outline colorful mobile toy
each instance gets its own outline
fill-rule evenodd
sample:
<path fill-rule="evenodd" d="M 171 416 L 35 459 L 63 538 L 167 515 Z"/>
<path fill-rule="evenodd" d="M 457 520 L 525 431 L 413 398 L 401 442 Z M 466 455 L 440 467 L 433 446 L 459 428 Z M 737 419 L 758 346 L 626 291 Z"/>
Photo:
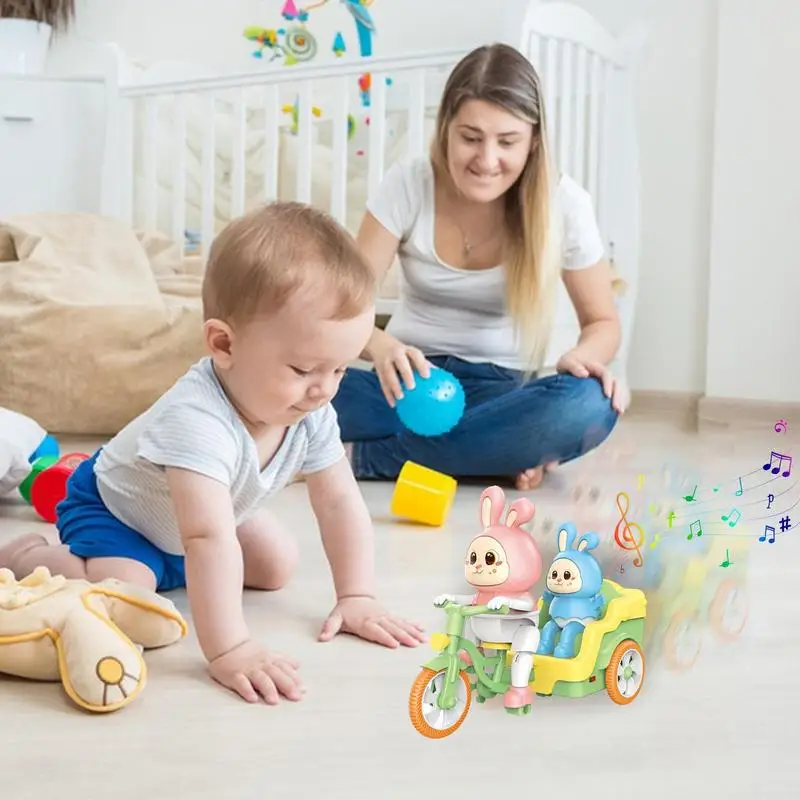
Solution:
<path fill-rule="evenodd" d="M 293 135 L 297 134 L 299 126 L 299 99 L 296 98 L 293 104 L 287 104 L 282 107 L 282 112 L 286 114 L 290 114 L 292 118 L 292 124 L 290 131 Z M 355 118 L 352 114 L 348 114 L 347 123 L 348 139 L 352 139 L 355 133 L 356 127 L 356 122 Z M 321 108 L 313 106 L 311 110 L 314 117 L 319 118 L 323 112 Z"/>
<path fill-rule="evenodd" d="M 346 51 L 346 46 L 341 32 L 337 32 L 335 36 L 334 41 L 332 46 L 332 50 L 337 57 L 341 57 Z"/>
<path fill-rule="evenodd" d="M 512 503 L 505 521 L 508 533 L 498 527 L 503 494 L 494 486 L 481 495 L 482 522 L 489 527 L 468 546 L 466 577 L 479 591 L 469 596 L 440 595 L 434 602 L 447 613 L 446 632 L 433 634 L 430 645 L 440 653 L 424 665 L 410 689 L 409 712 L 413 727 L 422 735 L 436 740 L 451 735 L 462 725 L 470 709 L 473 694 L 479 704 L 502 693 L 507 712 L 521 716 L 530 712 L 530 701 L 520 705 L 524 695 L 583 697 L 605 689 L 615 704 L 626 705 L 640 694 L 646 670 L 642 647 L 647 601 L 641 589 L 627 589 L 608 579 L 603 579 L 598 591 L 586 596 L 597 616 L 590 616 L 571 640 L 576 655 L 529 655 L 531 647 L 540 645 L 539 627 L 544 631 L 552 620 L 548 593 L 538 603 L 538 612 L 527 611 L 526 594 L 519 594 L 522 583 L 532 588 L 542 564 L 523 543 L 526 536 L 535 550 L 532 538 L 518 526 L 533 517 L 533 507 L 521 499 Z M 591 534 L 582 535 L 575 550 L 568 549 L 576 534 L 571 523 L 557 529 L 558 552 L 547 583 L 564 582 L 565 561 L 590 548 Z M 526 687 L 519 686 L 523 672 L 532 660 L 532 670 Z M 581 575 L 585 566 L 589 586 L 594 579 L 593 568 L 580 563 Z M 564 619 L 556 604 L 556 627 Z M 551 578 L 556 564 L 559 577 Z"/>
<path fill-rule="evenodd" d="M 369 57 L 373 55 L 372 38 L 376 31 L 376 27 L 368 8 L 374 0 L 340 0 L 353 18 L 355 23 L 359 42 L 359 53 L 361 57 Z M 319 0 L 319 1 L 302 9 L 306 14 L 312 10 L 326 5 L 331 0 Z"/>
<path fill-rule="evenodd" d="M 316 39 L 304 25 L 299 24 L 281 28 L 274 29 L 257 26 L 249 26 L 244 29 L 243 36 L 249 41 L 256 42 L 259 48 L 251 54 L 256 58 L 263 58 L 266 50 L 271 53 L 270 62 L 280 57 L 284 57 L 284 65 L 292 65 L 299 62 L 310 61 L 316 55 L 318 48 Z"/>

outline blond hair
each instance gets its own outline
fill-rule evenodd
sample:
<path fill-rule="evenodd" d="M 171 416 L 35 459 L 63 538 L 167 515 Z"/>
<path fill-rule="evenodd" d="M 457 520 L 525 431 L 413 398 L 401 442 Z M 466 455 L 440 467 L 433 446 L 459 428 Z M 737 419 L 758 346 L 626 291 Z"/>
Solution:
<path fill-rule="evenodd" d="M 314 286 L 335 302 L 332 319 L 351 319 L 366 310 L 374 300 L 377 278 L 349 233 L 325 212 L 302 203 L 292 202 L 272 202 L 230 222 L 214 240 L 210 249 L 202 289 L 204 319 L 219 319 L 231 323 L 243 323 L 259 315 L 275 312 L 302 286 Z"/>
<path fill-rule="evenodd" d="M 540 367 L 544 359 L 553 323 L 561 264 L 560 252 L 561 236 L 557 214 L 553 213 L 554 170 L 548 148 L 545 115 L 539 78 L 531 63 L 518 51 L 504 43 L 476 48 L 461 60 L 450 73 L 440 103 L 430 157 L 436 175 L 449 175 L 447 147 L 449 128 L 463 103 L 472 100 L 481 100 L 496 105 L 530 124 L 533 129 L 532 149 L 518 181 L 506 192 L 505 203 L 506 241 L 504 259 L 507 276 L 507 304 L 521 342 L 522 353 L 530 372 Z"/>

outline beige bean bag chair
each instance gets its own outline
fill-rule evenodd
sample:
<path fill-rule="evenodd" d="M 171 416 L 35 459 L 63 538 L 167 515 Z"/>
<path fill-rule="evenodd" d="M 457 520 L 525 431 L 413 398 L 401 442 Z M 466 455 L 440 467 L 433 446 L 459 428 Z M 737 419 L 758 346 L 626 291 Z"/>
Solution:
<path fill-rule="evenodd" d="M 202 354 L 200 293 L 202 273 L 201 262 L 183 259 L 178 247 L 163 237 L 137 233 L 119 221 L 99 216 L 72 213 L 27 215 L 0 222 L 0 405 L 31 417 L 49 432 L 88 435 L 112 435 L 151 405 Z"/>

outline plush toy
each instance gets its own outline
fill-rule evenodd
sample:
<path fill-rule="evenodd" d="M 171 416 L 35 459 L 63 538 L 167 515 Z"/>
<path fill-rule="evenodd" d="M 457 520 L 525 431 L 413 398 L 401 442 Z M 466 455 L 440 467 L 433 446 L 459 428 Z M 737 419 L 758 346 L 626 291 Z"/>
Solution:
<path fill-rule="evenodd" d="M 0 407 L 0 496 L 7 494 L 20 486 L 31 470 L 31 463 L 40 456 L 58 456 L 58 446 L 54 439 L 35 421 L 21 414 Z"/>
<path fill-rule="evenodd" d="M 529 685 L 535 652 L 539 644 L 538 613 L 531 592 L 541 573 L 542 559 L 532 535 L 520 526 L 534 519 L 535 507 L 529 500 L 521 497 L 510 504 L 505 520 L 501 522 L 506 500 L 503 490 L 496 485 L 483 490 L 480 499 L 480 518 L 483 529 L 468 545 L 465 563 L 465 578 L 477 591 L 471 595 L 439 595 L 433 603 L 440 606 L 448 601 L 466 605 L 487 605 L 493 612 L 508 606 L 508 613 L 504 615 L 493 614 L 477 615 L 470 618 L 470 635 L 479 643 L 508 643 L 514 655 L 511 667 L 511 685 L 504 697 L 504 707 L 512 713 L 531 707 L 532 696 Z"/>
<path fill-rule="evenodd" d="M 558 551 L 548 572 L 543 600 L 549 603 L 549 620 L 543 628 L 537 655 L 552 655 L 558 658 L 572 658 L 575 654 L 577 636 L 582 633 L 588 623 L 601 618 L 605 607 L 605 601 L 601 592 L 603 581 L 602 569 L 596 559 L 588 551 L 596 548 L 600 540 L 596 533 L 584 533 L 573 547 L 577 532 L 575 524 L 565 523 L 558 529 L 557 538 Z"/>
<path fill-rule="evenodd" d="M 41 681 L 61 681 L 68 696 L 86 711 L 107 712 L 121 709 L 133 701 L 145 687 L 147 671 L 140 649 L 161 647 L 174 643 L 187 633 L 186 623 L 171 601 L 143 588 L 110 579 L 97 584 L 51 575 L 46 568 L 39 568 L 19 582 L 8 569 L 0 569 L 0 673 Z"/>

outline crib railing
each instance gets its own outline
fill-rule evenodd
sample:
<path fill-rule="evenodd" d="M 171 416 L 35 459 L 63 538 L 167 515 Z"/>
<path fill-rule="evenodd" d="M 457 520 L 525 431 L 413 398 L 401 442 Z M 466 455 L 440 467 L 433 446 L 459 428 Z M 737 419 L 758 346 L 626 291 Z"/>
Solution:
<path fill-rule="evenodd" d="M 258 199 L 263 202 L 278 198 L 282 139 L 292 134 L 294 179 L 290 199 L 311 203 L 314 173 L 314 142 L 325 125 L 330 135 L 330 166 L 328 208 L 335 218 L 344 224 L 348 210 L 348 183 L 353 155 L 349 150 L 355 105 L 361 101 L 357 78 L 368 71 L 371 77 L 368 109 L 368 139 L 361 155 L 368 162 L 367 191 L 377 189 L 386 170 L 387 112 L 401 112 L 405 122 L 406 156 L 422 155 L 427 145 L 424 134 L 426 111 L 436 107 L 447 75 L 463 52 L 450 52 L 325 65 L 307 65 L 203 78 L 110 86 L 103 188 L 103 211 L 139 227 L 162 230 L 176 241 L 183 241 L 187 230 L 187 180 L 199 180 L 187 172 L 188 159 L 197 156 L 202 212 L 196 244 L 205 253 L 218 230 L 217 187 L 223 180 L 229 193 L 228 219 L 242 214 L 253 197 L 245 188 L 253 169 L 252 123 L 257 117 L 261 183 Z M 164 184 L 168 185 L 169 227 L 164 229 Z M 193 153 L 192 137 L 200 140 L 199 153 Z M 229 134 L 227 143 L 221 135 L 223 129 Z M 314 105 L 324 103 L 324 114 Z M 220 115 L 221 103 L 227 114 Z"/>
<path fill-rule="evenodd" d="M 623 39 L 613 38 L 585 9 L 566 3 L 550 2 L 530 5 L 522 25 L 520 46 L 539 73 L 546 105 L 548 133 L 555 160 L 560 170 L 572 176 L 591 196 L 606 252 L 617 274 L 624 282 L 624 289 L 617 299 L 623 330 L 622 343 L 617 358 L 618 368 L 623 378 L 632 334 L 639 264 L 640 210 L 639 166 L 634 94 L 634 67 L 646 37 L 646 29 L 638 26 L 629 29 Z M 555 364 L 556 357 L 576 341 L 579 325 L 572 304 L 561 286 L 555 327 L 549 344 L 547 364 Z"/>
<path fill-rule="evenodd" d="M 629 125 L 624 116 L 628 109 L 626 58 L 618 43 L 606 35 L 593 19 L 588 30 L 563 14 L 563 8 L 555 15 L 546 5 L 536 8 L 533 24 L 524 34 L 526 54 L 539 73 L 546 106 L 548 135 L 555 162 L 561 171 L 568 174 L 589 192 L 594 203 L 600 229 L 612 258 L 614 253 L 614 207 L 619 198 L 611 181 L 619 182 L 619 171 L 626 159 L 625 149 L 632 146 L 628 132 Z M 576 9 L 577 20 L 585 12 Z"/>

